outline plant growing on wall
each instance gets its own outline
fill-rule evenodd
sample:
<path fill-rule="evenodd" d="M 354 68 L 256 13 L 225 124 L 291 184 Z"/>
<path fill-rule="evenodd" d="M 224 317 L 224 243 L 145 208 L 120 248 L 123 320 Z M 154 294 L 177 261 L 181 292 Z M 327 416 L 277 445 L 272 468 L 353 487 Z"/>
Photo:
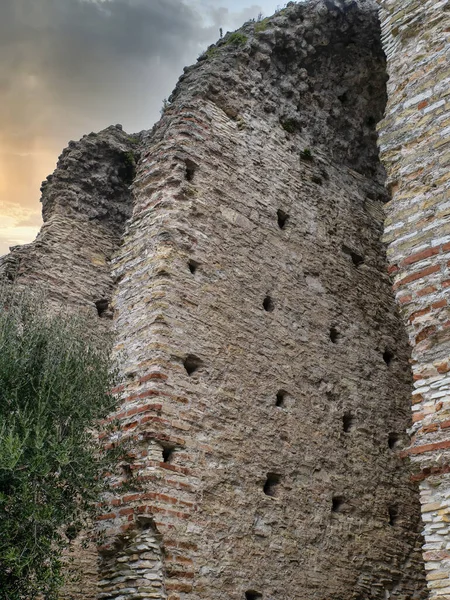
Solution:
<path fill-rule="evenodd" d="M 62 582 L 61 555 L 70 540 L 94 512 L 94 504 L 104 486 L 102 473 L 118 456 L 101 450 L 93 432 L 100 421 L 114 408 L 116 401 L 109 392 L 114 376 L 104 339 L 101 348 L 86 337 L 87 326 L 81 318 L 67 315 L 61 312 L 50 315 L 35 298 L 0 287 L 0 600 L 30 600 L 39 596 L 53 600 Z"/>

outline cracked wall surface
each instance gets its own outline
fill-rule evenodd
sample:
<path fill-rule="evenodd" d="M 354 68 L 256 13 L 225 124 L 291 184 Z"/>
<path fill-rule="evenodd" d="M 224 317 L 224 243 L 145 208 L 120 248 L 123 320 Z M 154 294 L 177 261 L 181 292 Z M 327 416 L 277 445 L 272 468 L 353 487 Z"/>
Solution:
<path fill-rule="evenodd" d="M 389 99 L 385 118 L 380 126 L 380 146 L 382 158 L 388 171 L 388 184 L 392 192 L 392 201 L 388 204 L 385 237 L 389 245 L 388 256 L 396 295 L 412 346 L 412 366 L 414 377 L 414 390 L 412 398 L 413 421 L 411 446 L 403 452 L 411 457 L 415 472 L 413 479 L 420 482 L 425 542 L 423 548 L 430 598 L 450 598 L 450 556 L 449 551 L 450 485 L 450 314 L 448 301 L 450 253 L 449 199 L 450 181 L 450 4 L 447 0 L 418 3 L 410 0 L 382 0 L 380 4 L 384 45 L 387 57 L 389 75 L 388 92 Z"/>
<path fill-rule="evenodd" d="M 375 127 L 384 111 L 386 75 L 375 2 L 313 2 L 292 6 L 259 23 L 250 23 L 208 49 L 195 66 L 186 69 L 160 122 L 147 137 L 134 186 L 136 204 L 120 251 L 115 259 L 117 347 L 123 367 L 122 407 L 117 415 L 123 435 L 132 439 L 133 449 L 129 463 L 120 467 L 128 489 L 111 496 L 99 523 L 103 531 L 101 599 L 112 600 L 142 598 L 199 599 L 412 600 L 426 597 L 422 560 L 418 492 L 400 452 L 410 442 L 404 432 L 410 424 L 409 346 L 392 295 L 381 238 L 385 200 L 384 172 L 378 158 Z M 150 522 L 162 553 L 161 568 L 145 564 L 148 547 L 138 548 L 143 522 Z M 121 560 L 133 556 L 124 572 Z"/>

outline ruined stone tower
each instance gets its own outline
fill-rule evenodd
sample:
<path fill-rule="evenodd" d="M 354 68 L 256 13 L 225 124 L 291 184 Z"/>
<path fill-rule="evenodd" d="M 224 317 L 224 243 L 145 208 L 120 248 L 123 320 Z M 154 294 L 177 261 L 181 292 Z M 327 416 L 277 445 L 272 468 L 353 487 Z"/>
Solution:
<path fill-rule="evenodd" d="M 449 597 L 446 530 L 448 495 L 448 376 L 447 255 L 445 186 L 448 179 L 445 63 L 448 1 L 418 5 L 404 1 L 381 1 L 382 33 L 373 0 L 312 0 L 288 6 L 270 18 L 250 23 L 212 46 L 183 75 L 160 122 L 139 140 L 114 127 L 68 148 L 44 194 L 45 224 L 38 241 L 1 259 L 0 272 L 21 285 L 44 281 L 55 300 L 88 307 L 100 331 L 107 329 L 114 309 L 118 353 L 122 365 L 121 408 L 115 416 L 121 428 L 106 444 L 121 436 L 131 441 L 129 461 L 116 467 L 117 493 L 105 498 L 99 522 L 103 535 L 98 578 L 93 572 L 93 555 L 77 553 L 88 578 L 65 597 L 108 600 L 417 600 L 427 598 L 423 561 L 418 480 L 421 486 L 426 524 L 424 549 L 431 597 Z M 406 326 L 396 308 L 381 240 L 386 206 L 389 214 L 385 233 L 396 294 Z M 411 383 L 409 335 L 414 347 L 414 437 L 409 439 Z M 383 160 L 388 170 L 388 189 L 377 146 L 377 123 Z M 130 190 L 138 144 L 141 158 Z M 408 455 L 418 468 L 411 472 Z"/>
<path fill-rule="evenodd" d="M 108 539 L 102 549 L 100 599 L 146 598 L 193 599 L 408 599 L 425 597 L 420 552 L 418 498 L 406 465 L 399 455 L 409 423 L 410 378 L 407 341 L 394 305 L 381 243 L 383 204 L 387 199 L 374 128 L 384 112 L 386 76 L 375 7 L 371 2 L 314 2 L 292 6 L 261 23 L 251 23 L 212 47 L 182 77 L 165 115 L 147 139 L 134 185 L 135 207 L 121 251 L 115 260 L 118 351 L 125 353 L 123 403 L 118 415 L 124 435 L 133 437 L 133 459 L 123 467 L 123 478 L 137 489 L 112 496 L 100 521 Z"/>

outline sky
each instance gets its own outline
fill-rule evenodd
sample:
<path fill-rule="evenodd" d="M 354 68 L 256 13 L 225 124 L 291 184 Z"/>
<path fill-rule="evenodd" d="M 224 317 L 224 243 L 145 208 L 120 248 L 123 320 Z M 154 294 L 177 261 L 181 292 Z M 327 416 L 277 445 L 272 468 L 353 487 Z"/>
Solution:
<path fill-rule="evenodd" d="M 0 0 L 0 255 L 5 254 L 12 245 L 27 243 L 35 238 L 41 224 L 40 183 L 54 170 L 58 156 L 69 141 L 92 131 L 98 131 L 112 124 L 121 123 L 127 132 L 132 133 L 150 128 L 158 118 L 163 99 L 169 96 L 184 66 L 194 63 L 201 52 L 219 37 L 219 28 L 232 31 L 261 12 L 266 17 L 284 4 L 278 0 Z"/>

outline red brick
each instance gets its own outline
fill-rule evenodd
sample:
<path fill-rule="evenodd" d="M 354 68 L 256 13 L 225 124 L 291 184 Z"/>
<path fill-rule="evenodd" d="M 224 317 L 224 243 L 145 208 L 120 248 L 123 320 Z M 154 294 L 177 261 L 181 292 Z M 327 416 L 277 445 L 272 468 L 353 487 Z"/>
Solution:
<path fill-rule="evenodd" d="M 442 430 L 443 429 L 450 428 L 450 420 L 446 420 L 446 421 L 441 422 L 440 426 Z"/>
<path fill-rule="evenodd" d="M 424 399 L 422 395 L 420 394 L 414 394 L 412 398 L 412 403 L 413 405 L 421 403 Z"/>
<path fill-rule="evenodd" d="M 130 495 L 124 496 L 122 500 L 123 500 L 124 503 L 132 502 L 140 499 L 141 495 L 139 494 L 132 494 Z"/>
<path fill-rule="evenodd" d="M 446 474 L 450 472 L 450 465 L 445 465 L 441 467 L 424 468 L 422 472 L 412 475 L 410 479 L 413 482 L 417 482 L 422 481 L 428 477 L 436 475 Z"/>
<path fill-rule="evenodd" d="M 417 335 L 415 339 L 415 343 L 417 344 L 426 339 L 435 333 L 437 329 L 436 326 L 432 325 L 430 326 L 425 328 L 421 330 L 419 334 Z"/>
<path fill-rule="evenodd" d="M 396 289 L 406 284 L 414 281 L 419 280 L 432 274 L 439 272 L 441 268 L 440 265 L 433 265 L 419 271 L 411 274 L 396 282 L 393 287 Z"/>
<path fill-rule="evenodd" d="M 422 420 L 424 417 L 425 416 L 424 413 L 415 412 L 412 416 L 412 422 L 414 423 Z"/>
<path fill-rule="evenodd" d="M 193 560 L 189 558 L 181 556 L 173 555 L 168 555 L 166 556 L 166 560 L 172 562 L 182 564 L 193 564 Z"/>
<path fill-rule="evenodd" d="M 447 551 L 443 550 L 438 551 L 434 550 L 426 552 L 425 553 L 424 551 L 423 556 L 425 560 L 436 561 L 448 559 L 450 558 L 450 554 Z"/>
<path fill-rule="evenodd" d="M 398 301 L 400 304 L 404 304 L 408 303 L 412 301 L 412 295 L 408 294 L 398 297 Z"/>
<path fill-rule="evenodd" d="M 401 264 L 406 266 L 407 265 L 413 264 L 422 260 L 424 260 L 439 253 L 440 250 L 439 247 L 433 247 L 411 255 L 407 257 L 403 260 Z"/>
<path fill-rule="evenodd" d="M 426 100 L 424 100 L 419 103 L 417 108 L 419 109 L 417 110 L 421 110 L 427 106 L 428 106 L 428 101 Z"/>
<path fill-rule="evenodd" d="M 142 377 L 139 379 L 138 383 L 144 383 L 151 380 L 164 380 L 164 381 L 168 379 L 168 376 L 162 373 L 158 372 L 154 372 Z"/>
<path fill-rule="evenodd" d="M 170 578 L 176 577 L 180 579 L 193 579 L 194 577 L 194 573 L 192 572 L 186 572 L 180 569 L 170 568 L 168 565 L 166 569 L 167 575 Z"/>
<path fill-rule="evenodd" d="M 436 302 L 431 305 L 432 308 L 435 309 L 442 308 L 446 306 L 447 306 L 447 300 L 443 299 L 441 300 Z"/>
<path fill-rule="evenodd" d="M 126 412 L 126 416 L 132 416 L 135 414 L 139 414 L 143 412 L 147 412 L 152 411 L 158 412 L 162 410 L 162 405 L 160 404 L 147 404 L 147 405 L 135 407 L 136 408 L 131 409 Z"/>
<path fill-rule="evenodd" d="M 416 455 L 425 453 L 436 450 L 441 450 L 446 449 L 450 447 L 450 440 L 443 441 L 410 448 L 401 454 L 411 455 L 412 454 Z"/>
<path fill-rule="evenodd" d="M 429 425 L 423 426 L 422 431 L 424 434 L 436 432 L 439 428 L 439 425 L 436 423 L 434 423 Z"/>
<path fill-rule="evenodd" d="M 126 387 L 122 384 L 116 387 L 111 390 L 111 393 L 114 394 L 122 392 L 125 388 Z"/>
<path fill-rule="evenodd" d="M 426 314 L 430 312 L 430 307 L 425 307 L 427 308 L 422 309 L 411 314 L 409 318 L 409 322 L 411 323 L 417 318 Z"/>
<path fill-rule="evenodd" d="M 428 286 L 416 292 L 416 295 L 420 297 L 433 293 L 437 291 L 437 288 L 434 286 Z"/>
<path fill-rule="evenodd" d="M 192 585 L 184 583 L 179 583 L 167 581 L 165 584 L 166 589 L 171 591 L 175 591 L 186 592 L 186 593 L 191 592 L 193 588 Z"/>
<path fill-rule="evenodd" d="M 173 505 L 178 503 L 178 500 L 165 494 L 158 494 L 158 499 L 164 502 L 167 502 Z"/>
<path fill-rule="evenodd" d="M 111 520 L 116 518 L 116 514 L 114 513 L 106 513 L 108 514 L 99 515 L 95 518 L 99 521 L 107 520 Z"/>

